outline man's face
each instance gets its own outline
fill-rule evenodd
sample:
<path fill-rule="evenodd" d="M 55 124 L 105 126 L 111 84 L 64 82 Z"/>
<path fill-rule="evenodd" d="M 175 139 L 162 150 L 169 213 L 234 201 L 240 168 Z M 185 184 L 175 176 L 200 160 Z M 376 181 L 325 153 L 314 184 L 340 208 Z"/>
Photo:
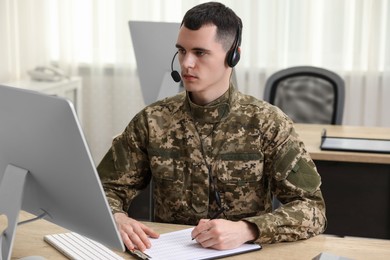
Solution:
<path fill-rule="evenodd" d="M 182 79 L 186 90 L 191 92 L 194 95 L 216 94 L 223 94 L 228 87 L 231 70 L 227 65 L 225 61 L 226 53 L 221 43 L 216 41 L 216 35 L 217 27 L 214 25 L 206 25 L 197 30 L 191 30 L 183 26 L 180 28 L 176 46 L 177 46 L 179 53 L 178 55 L 181 68 Z"/>

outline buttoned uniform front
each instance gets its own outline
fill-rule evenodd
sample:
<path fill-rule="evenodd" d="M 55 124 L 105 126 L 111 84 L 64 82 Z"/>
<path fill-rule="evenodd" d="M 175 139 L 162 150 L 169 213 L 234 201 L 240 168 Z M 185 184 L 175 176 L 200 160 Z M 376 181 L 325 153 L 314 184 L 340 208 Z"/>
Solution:
<path fill-rule="evenodd" d="M 260 235 L 255 242 L 266 243 L 304 239 L 323 232 L 326 226 L 325 205 L 320 189 L 321 180 L 314 164 L 304 146 L 295 132 L 292 121 L 279 109 L 265 102 L 243 94 L 231 85 L 225 94 L 206 106 L 198 106 L 191 101 L 187 92 L 159 101 L 145 108 L 134 117 L 122 134 L 115 138 L 111 147 L 97 168 L 113 212 L 126 212 L 133 198 L 153 179 L 154 183 L 153 194 L 155 220 L 161 222 L 196 225 L 200 219 L 210 217 L 217 209 L 210 179 L 214 179 L 223 204 L 228 206 L 229 210 L 225 212 L 227 219 L 234 221 L 243 220 L 256 224 Z M 284 204 L 273 213 L 271 202 L 273 193 Z"/>

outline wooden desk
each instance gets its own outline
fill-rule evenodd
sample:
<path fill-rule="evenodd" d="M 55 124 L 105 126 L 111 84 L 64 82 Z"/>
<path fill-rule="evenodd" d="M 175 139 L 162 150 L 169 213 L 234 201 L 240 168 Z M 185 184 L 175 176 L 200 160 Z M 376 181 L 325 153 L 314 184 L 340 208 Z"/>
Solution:
<path fill-rule="evenodd" d="M 327 129 L 327 136 L 374 138 L 390 139 L 390 128 L 345 126 L 305 124 L 296 124 L 296 129 L 316 164 L 318 170 L 322 178 L 322 190 L 327 208 L 328 227 L 326 233 L 331 234 L 390 239 L 390 154 L 352 152 L 332 151 L 321 151 L 320 146 L 322 129 Z"/>
<path fill-rule="evenodd" d="M 226 259 L 248 260 L 257 259 L 307 259 L 311 259 L 322 252 L 325 252 L 354 259 L 390 259 L 390 240 L 356 238 L 348 237 L 344 238 L 326 235 L 321 235 L 310 239 L 301 241 L 268 245 L 264 245 L 262 250 L 250 253 L 238 255 Z M 44 220 L 40 220 L 35 222 L 24 225 L 17 228 L 17 233 L 13 249 L 12 259 L 18 259 L 22 257 L 34 255 L 40 255 L 48 259 L 66 259 L 62 254 L 43 241 L 43 235 L 63 232 L 67 231 L 66 230 Z M 145 223 L 149 226 L 161 233 L 178 230 L 188 227 L 188 226 L 154 223 Z M 21 216 L 21 220 L 32 216 L 22 211 Z M 119 254 L 127 259 L 134 259 L 130 255 L 119 252 Z"/>
<path fill-rule="evenodd" d="M 322 130 L 326 128 L 328 136 L 344 137 L 365 138 L 390 139 L 390 128 L 370 127 L 347 126 L 341 125 L 330 125 L 308 124 L 296 124 L 295 126 L 297 131 L 314 160 L 328 161 L 349 162 L 385 164 L 390 164 L 390 154 L 370 153 L 349 152 L 333 151 L 322 151 L 320 148 Z"/>

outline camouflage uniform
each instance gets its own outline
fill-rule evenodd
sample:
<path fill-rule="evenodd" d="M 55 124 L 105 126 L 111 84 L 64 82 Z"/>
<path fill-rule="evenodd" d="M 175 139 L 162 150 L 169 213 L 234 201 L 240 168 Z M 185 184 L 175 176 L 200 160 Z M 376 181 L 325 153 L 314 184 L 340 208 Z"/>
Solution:
<path fill-rule="evenodd" d="M 243 220 L 256 224 L 260 232 L 257 243 L 268 243 L 304 239 L 320 233 L 324 230 L 326 222 L 324 201 L 320 189 L 321 180 L 314 164 L 295 131 L 291 120 L 277 108 L 238 91 L 231 85 L 228 92 L 207 106 L 198 106 L 191 101 L 185 92 L 150 105 L 135 116 L 122 134 L 113 140 L 112 146 L 97 168 L 113 212 L 126 212 L 133 198 L 153 179 L 154 216 L 156 221 L 196 225 L 201 218 L 207 218 L 217 210 L 209 174 L 214 178 L 223 203 L 231 208 L 226 213 L 227 220 Z M 272 212 L 272 193 L 285 205 Z"/>

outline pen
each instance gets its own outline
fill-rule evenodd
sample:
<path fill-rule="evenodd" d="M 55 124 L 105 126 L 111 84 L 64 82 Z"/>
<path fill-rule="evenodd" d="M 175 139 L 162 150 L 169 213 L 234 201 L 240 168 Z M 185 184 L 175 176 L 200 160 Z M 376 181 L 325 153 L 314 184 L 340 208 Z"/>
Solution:
<path fill-rule="evenodd" d="M 223 213 L 225 212 L 223 211 L 230 209 L 226 206 L 224 206 L 220 208 L 209 220 L 209 221 L 217 218 Z M 193 240 L 197 238 L 195 237 L 193 238 L 191 239 Z"/>

